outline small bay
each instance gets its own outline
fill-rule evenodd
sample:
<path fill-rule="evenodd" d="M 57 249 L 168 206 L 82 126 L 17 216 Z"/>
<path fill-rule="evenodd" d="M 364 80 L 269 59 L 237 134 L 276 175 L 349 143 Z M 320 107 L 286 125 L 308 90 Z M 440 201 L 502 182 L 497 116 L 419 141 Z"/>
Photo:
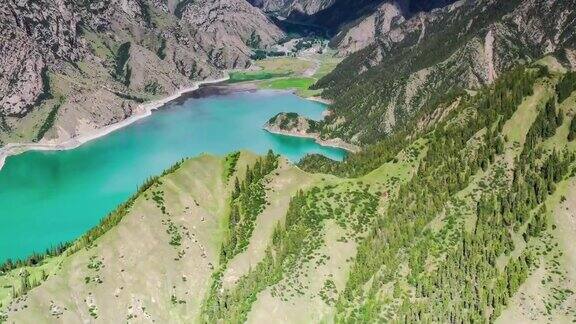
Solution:
<path fill-rule="evenodd" d="M 325 108 L 323 104 L 302 99 L 289 92 L 260 90 L 237 92 L 198 98 L 182 98 L 167 105 L 150 116 L 124 128 L 71 150 L 63 151 L 32 151 L 8 158 L 0 174 L 0 260 L 24 258 L 34 252 L 41 252 L 60 243 L 76 239 L 136 191 L 137 187 L 149 177 L 157 174 L 181 159 L 205 153 L 221 155 L 243 149 L 262 154 L 271 149 L 295 162 L 308 153 L 319 153 L 336 160 L 342 160 L 346 154 L 343 150 L 320 146 L 311 139 L 297 138 L 271 134 L 262 129 L 262 125 L 271 117 L 280 112 L 295 112 L 313 119 L 320 119 Z"/>

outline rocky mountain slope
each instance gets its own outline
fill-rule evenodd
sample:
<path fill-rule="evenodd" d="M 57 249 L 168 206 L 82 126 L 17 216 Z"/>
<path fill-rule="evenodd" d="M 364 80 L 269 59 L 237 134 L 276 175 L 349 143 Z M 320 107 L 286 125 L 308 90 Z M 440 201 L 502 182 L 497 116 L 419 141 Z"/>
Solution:
<path fill-rule="evenodd" d="M 327 135 L 344 137 L 357 142 L 369 142 L 392 132 L 396 125 L 400 125 L 428 102 L 455 89 L 475 89 L 482 85 L 491 83 L 496 77 L 516 64 L 533 61 L 545 54 L 555 53 L 563 65 L 574 67 L 575 27 L 576 14 L 572 8 L 576 5 L 573 1 L 510 1 L 487 0 L 483 1 L 460 1 L 441 8 L 407 17 L 399 4 L 386 3 L 378 7 L 377 11 L 343 30 L 332 42 L 344 54 L 353 53 L 333 73 L 319 82 L 316 88 L 327 88 L 323 95 L 337 102 L 332 108 L 334 113 L 325 129 Z M 366 115 L 371 121 L 366 125 Z"/>
<path fill-rule="evenodd" d="M 354 25 L 380 10 L 380 7 L 388 5 L 398 7 L 403 17 L 409 17 L 420 12 L 427 11 L 442 7 L 454 2 L 456 0 L 359 0 L 355 1 L 339 0 L 248 0 L 254 5 L 262 9 L 266 12 L 270 14 L 283 16 L 296 23 L 318 26 L 327 31 L 329 35 L 333 35 L 339 32 L 343 29 L 347 29 L 350 24 Z"/>
<path fill-rule="evenodd" d="M 0 4 L 0 120 L 0 139 L 3 143 L 48 139 L 65 140 L 90 130 L 117 122 L 133 114 L 141 103 L 152 98 L 172 93 L 181 88 L 189 86 L 196 80 L 219 77 L 223 69 L 244 68 L 249 67 L 252 48 L 264 48 L 272 44 L 282 36 L 282 32 L 258 10 L 243 0 L 191 1 L 142 0 L 56 1 L 24 1 L 8 0 Z"/>
<path fill-rule="evenodd" d="M 262 9 L 266 12 L 280 15 L 289 16 L 293 12 L 297 12 L 309 15 L 311 15 L 331 6 L 336 0 L 247 0 L 253 5 Z"/>

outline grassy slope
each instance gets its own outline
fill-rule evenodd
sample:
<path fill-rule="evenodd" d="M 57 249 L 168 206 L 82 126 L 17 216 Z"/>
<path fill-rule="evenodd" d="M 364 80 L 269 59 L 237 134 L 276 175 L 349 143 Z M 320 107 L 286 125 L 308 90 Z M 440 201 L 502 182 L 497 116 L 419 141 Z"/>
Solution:
<path fill-rule="evenodd" d="M 131 211 L 119 224 L 97 240 L 93 246 L 79 251 L 68 257 L 58 258 L 49 262 L 61 261 L 60 268 L 41 285 L 8 307 L 9 320 L 44 322 L 59 318 L 64 322 L 74 322 L 89 321 L 96 317 L 106 322 L 121 322 L 133 316 L 164 322 L 175 320 L 185 322 L 194 320 L 198 314 L 203 292 L 207 289 L 212 269 L 218 262 L 222 223 L 227 211 L 228 185 L 221 176 L 225 167 L 222 159 L 210 156 L 202 156 L 186 162 L 178 171 L 161 179 L 161 184 L 153 186 L 137 199 Z M 167 213 L 163 214 L 153 196 L 163 196 Z M 174 235 L 182 236 L 180 245 L 171 245 Z M 254 160 L 253 156 L 244 154 L 241 163 Z M 171 232 L 170 227 L 177 229 Z"/>
<path fill-rule="evenodd" d="M 224 274 L 223 280 L 225 287 L 230 287 L 239 278 L 244 275 L 264 257 L 266 247 L 269 245 L 275 225 L 284 217 L 292 196 L 299 190 L 304 190 L 315 184 L 323 181 L 319 175 L 310 175 L 294 167 L 288 162 L 284 160 L 275 175 L 270 181 L 267 187 L 266 200 L 268 203 L 263 213 L 257 218 L 255 229 L 249 244 L 247 250 L 235 256 L 230 262 Z"/>
<path fill-rule="evenodd" d="M 572 177 L 558 184 L 556 192 L 547 199 L 546 205 L 553 215 L 553 226 L 541 242 L 531 248 L 549 249 L 551 253 L 541 257 L 541 264 L 529 277 L 512 300 L 508 309 L 504 312 L 499 320 L 500 323 L 519 322 L 551 322 L 564 323 L 576 321 L 576 295 L 565 290 L 576 291 L 576 250 L 574 249 L 573 238 L 576 231 L 576 177 Z M 576 94 L 574 94 L 559 106 L 566 118 L 563 123 L 557 130 L 556 135 L 544 142 L 542 146 L 549 150 L 561 150 L 566 147 L 572 151 L 576 151 L 576 143 L 567 141 L 568 128 L 572 117 L 576 112 Z"/>

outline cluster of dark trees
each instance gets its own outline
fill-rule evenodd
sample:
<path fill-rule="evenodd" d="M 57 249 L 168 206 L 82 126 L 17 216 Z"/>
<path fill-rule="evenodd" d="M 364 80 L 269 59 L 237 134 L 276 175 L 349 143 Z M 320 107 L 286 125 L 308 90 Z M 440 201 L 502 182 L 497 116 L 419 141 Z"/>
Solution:
<path fill-rule="evenodd" d="M 556 90 L 558 97 L 558 102 L 561 103 L 571 95 L 574 90 L 576 90 L 576 72 L 574 72 L 570 71 L 565 74 L 561 81 L 557 84 L 556 89 Z"/>
<path fill-rule="evenodd" d="M 405 132 L 399 132 L 385 138 L 374 144 L 366 146 L 359 153 L 352 153 L 347 156 L 343 162 L 339 163 L 322 155 L 316 154 L 311 154 L 307 155 L 298 162 L 298 166 L 304 170 L 309 172 L 326 173 L 333 174 L 344 177 L 356 177 L 364 175 L 374 170 L 383 164 L 391 161 L 407 144 L 409 140 Z"/>
<path fill-rule="evenodd" d="M 526 137 L 525 143 L 521 157 L 524 158 L 528 155 L 535 153 L 535 147 L 540 140 L 549 138 L 555 135 L 557 127 L 561 125 L 563 121 L 563 116 L 561 111 L 557 111 L 556 104 L 556 98 L 552 96 L 546 103 L 544 109 L 541 109 L 530 129 Z"/>
<path fill-rule="evenodd" d="M 568 137 L 567 139 L 570 141 L 574 141 L 572 140 L 576 139 L 576 115 L 571 121 L 569 128 L 569 132 Z"/>
<path fill-rule="evenodd" d="M 129 65 L 127 65 L 128 59 L 130 58 L 130 54 L 131 42 L 125 42 L 120 45 L 116 53 L 115 62 L 115 68 L 113 76 L 119 81 L 123 83 L 124 85 L 129 86 L 130 84 L 131 73 L 131 69 Z"/>
<path fill-rule="evenodd" d="M 8 124 L 4 115 L 0 114 L 0 130 L 5 131 L 10 131 L 11 129 L 11 128 Z"/>
<path fill-rule="evenodd" d="M 166 39 L 162 37 L 161 39 L 160 37 L 160 44 L 156 52 L 157 56 L 161 59 L 164 60 L 166 57 Z"/>
<path fill-rule="evenodd" d="M 266 201 L 265 198 L 265 188 L 264 177 L 274 171 L 278 166 L 278 157 L 270 150 L 265 157 L 258 159 L 253 167 L 247 166 L 245 178 L 241 183 L 236 177 L 234 188 L 231 195 L 230 209 L 230 213 L 228 225 L 228 235 L 222 247 L 220 257 L 223 265 L 234 256 L 244 250 L 248 245 L 255 226 L 255 222 L 257 217 L 264 209 Z"/>
<path fill-rule="evenodd" d="M 254 60 L 262 60 L 271 57 L 280 57 L 289 55 L 289 53 L 282 51 L 274 51 L 266 50 L 256 49 L 252 55 L 251 54 L 251 59 Z"/>
<path fill-rule="evenodd" d="M 64 102 L 64 97 L 60 97 L 57 103 L 53 106 L 44 122 L 41 126 L 34 140 L 36 142 L 41 140 L 50 129 L 51 129 L 55 122 L 57 117 L 58 112 L 60 108 Z"/>
<path fill-rule="evenodd" d="M 241 153 L 239 151 L 230 154 L 225 157 L 225 163 L 226 165 L 224 173 L 225 180 L 228 181 L 233 174 L 237 171 L 237 163 L 240 157 Z"/>

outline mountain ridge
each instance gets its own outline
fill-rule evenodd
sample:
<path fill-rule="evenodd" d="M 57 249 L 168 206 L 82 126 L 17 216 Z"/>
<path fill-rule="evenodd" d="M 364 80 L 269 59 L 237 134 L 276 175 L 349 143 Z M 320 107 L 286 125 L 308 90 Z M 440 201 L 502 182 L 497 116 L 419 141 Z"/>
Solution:
<path fill-rule="evenodd" d="M 436 105 L 442 110 L 426 127 L 417 122 L 411 136 L 404 137 L 399 149 L 374 146 L 352 156 L 338 167 L 354 171 L 354 163 L 372 165 L 374 154 L 387 155 L 379 150 L 391 150 L 390 158 L 360 172 L 341 177 L 339 171 L 304 167 L 305 172 L 271 153 L 261 158 L 242 151 L 220 158 L 206 155 L 179 163 L 142 187 L 137 195 L 63 253 L 36 266 L 10 270 L 0 281 L 16 283 L 22 273 L 27 273 L 15 299 L 7 304 L 6 319 L 73 322 L 81 319 L 99 321 L 128 319 L 210 322 L 217 320 L 236 322 L 267 320 L 296 322 L 329 320 L 379 322 L 405 318 L 409 321 L 442 321 L 448 319 L 493 322 L 505 318 L 564 321 L 573 318 L 576 305 L 575 293 L 563 289 L 575 286 L 571 260 L 562 257 L 570 242 L 557 224 L 571 220 L 562 205 L 576 201 L 568 186 L 575 185 L 575 142 L 569 139 L 569 125 L 573 123 L 576 94 L 572 86 L 569 98 L 556 103 L 556 94 L 567 73 L 556 69 L 553 60 L 546 59 L 538 65 L 517 68 L 500 76 L 492 86 L 483 88 L 473 95 L 463 92 Z M 533 286 L 543 292 L 524 300 L 519 294 L 532 294 Z M 154 237 L 153 243 L 131 237 Z M 153 262 L 140 260 L 146 254 Z M 526 314 L 526 306 L 537 310 Z M 557 296 L 559 303 L 548 304 Z"/>
<path fill-rule="evenodd" d="M 325 129 L 326 136 L 338 136 L 356 142 L 368 142 L 391 133 L 428 100 L 434 100 L 435 94 L 441 94 L 455 88 L 472 89 L 490 83 L 495 76 L 517 64 L 537 60 L 543 55 L 555 53 L 559 56 L 573 56 L 574 13 L 568 3 L 556 1 L 545 4 L 538 1 L 518 1 L 514 2 L 490 1 L 471 2 L 463 1 L 450 6 L 400 22 L 397 26 L 380 35 L 375 42 L 350 55 L 330 74 L 316 84 L 316 88 L 326 88 L 322 95 L 336 102 L 332 107 L 334 113 L 328 119 Z M 375 121 L 368 126 L 354 119 L 353 115 L 362 116 L 372 116 Z M 555 17 L 563 17 L 556 26 L 549 25 Z"/>

